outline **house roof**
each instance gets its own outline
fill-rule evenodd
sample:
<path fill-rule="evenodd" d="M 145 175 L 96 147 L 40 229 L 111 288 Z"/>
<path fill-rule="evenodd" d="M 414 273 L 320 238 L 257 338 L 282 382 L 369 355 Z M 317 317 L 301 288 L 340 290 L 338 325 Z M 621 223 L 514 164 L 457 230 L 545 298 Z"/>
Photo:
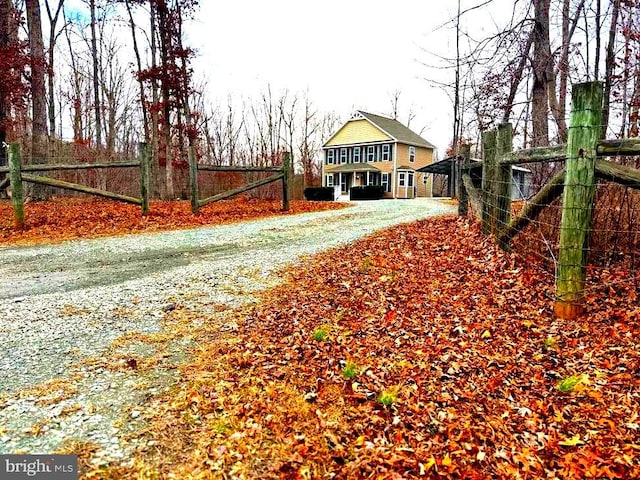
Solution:
<path fill-rule="evenodd" d="M 397 167 L 397 170 L 404 170 L 415 171 L 415 168 L 411 166 L 407 165 L 401 165 Z"/>
<path fill-rule="evenodd" d="M 435 146 L 407 127 L 398 121 L 394 119 L 389 118 L 362 111 L 358 111 L 362 116 L 396 140 L 400 142 L 412 145 L 435 149 Z"/>
<path fill-rule="evenodd" d="M 406 126 L 394 119 L 358 110 L 354 113 L 350 119 L 346 122 L 325 142 L 324 147 L 351 121 L 364 119 L 390 137 L 394 140 L 401 143 L 427 148 L 435 149 L 436 147 Z"/>
<path fill-rule="evenodd" d="M 456 159 L 458 157 L 449 157 L 439 161 L 418 169 L 417 171 L 425 173 L 442 174 L 449 175 L 451 172 L 452 164 Z M 481 160 L 477 159 L 470 158 L 470 168 L 480 167 L 482 164 Z M 520 171 L 526 173 L 532 173 L 529 169 L 515 165 L 511 168 L 516 171 Z"/>
<path fill-rule="evenodd" d="M 361 163 L 357 164 L 349 163 L 337 166 L 333 168 L 326 168 L 325 171 L 327 173 L 337 173 L 360 172 L 372 172 L 376 173 L 381 171 L 374 166 L 367 164 Z"/>

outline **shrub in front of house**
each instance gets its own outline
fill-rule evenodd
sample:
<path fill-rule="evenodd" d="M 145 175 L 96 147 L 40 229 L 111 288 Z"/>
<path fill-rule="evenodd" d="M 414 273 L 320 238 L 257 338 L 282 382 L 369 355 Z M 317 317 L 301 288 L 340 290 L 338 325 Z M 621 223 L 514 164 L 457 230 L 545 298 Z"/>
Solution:
<path fill-rule="evenodd" d="M 309 187 L 304 190 L 304 196 L 306 200 L 311 201 L 334 201 L 334 191 L 333 187 Z"/>
<path fill-rule="evenodd" d="M 377 200 L 383 198 L 384 194 L 384 187 L 376 185 L 370 185 L 368 186 L 355 186 L 351 188 L 350 193 L 350 200 Z"/>

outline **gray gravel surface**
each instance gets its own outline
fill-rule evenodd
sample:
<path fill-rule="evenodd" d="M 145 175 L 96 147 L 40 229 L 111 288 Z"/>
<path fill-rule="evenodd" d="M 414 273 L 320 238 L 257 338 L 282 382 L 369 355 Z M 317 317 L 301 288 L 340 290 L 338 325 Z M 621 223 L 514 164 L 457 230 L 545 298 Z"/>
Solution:
<path fill-rule="evenodd" d="M 383 228 L 439 214 L 453 213 L 453 207 L 432 199 L 417 199 L 355 203 L 348 209 L 277 217 L 207 228 L 75 241 L 49 246 L 0 248 L 0 426 L 0 452 L 51 453 L 70 440 L 89 441 L 99 446 L 95 462 L 107 462 L 126 458 L 128 449 L 134 446 L 123 439 L 143 421 L 140 413 L 145 400 L 171 387 L 177 375 L 175 365 L 185 359 L 192 345 L 187 338 L 170 346 L 161 364 L 142 380 L 134 369 L 109 369 L 100 361 L 115 340 L 132 333 L 162 333 L 162 318 L 178 305 L 210 314 L 219 310 L 219 306 L 237 307 L 253 300 L 252 293 L 275 285 L 278 281 L 275 270 L 300 260 L 302 256 L 344 244 Z M 122 355 L 150 355 L 149 345 L 132 343 Z M 226 328 L 225 315 L 221 310 L 219 317 L 221 328 Z M 42 389 L 43 382 L 57 381 Z"/>

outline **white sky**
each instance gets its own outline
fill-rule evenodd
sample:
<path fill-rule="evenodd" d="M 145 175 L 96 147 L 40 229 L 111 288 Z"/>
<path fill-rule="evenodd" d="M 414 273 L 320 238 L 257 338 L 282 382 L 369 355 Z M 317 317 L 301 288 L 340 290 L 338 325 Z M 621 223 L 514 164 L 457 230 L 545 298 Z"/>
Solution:
<path fill-rule="evenodd" d="M 222 2 L 202 0 L 196 20 L 187 30 L 188 44 L 196 48 L 199 54 L 194 65 L 199 74 L 204 74 L 209 82 L 209 97 L 225 99 L 227 95 L 250 97 L 258 95 L 269 83 L 274 90 L 287 89 L 293 92 L 308 92 L 318 109 L 334 111 L 345 118 L 355 109 L 384 114 L 391 113 L 391 92 L 400 89 L 400 120 L 405 121 L 410 107 L 418 114 L 409 126 L 438 147 L 441 155 L 451 139 L 452 107 L 450 100 L 441 89 L 430 87 L 423 78 L 428 76 L 453 79 L 453 71 L 446 72 L 430 70 L 419 62 L 434 62 L 421 48 L 455 56 L 453 28 L 433 30 L 456 15 L 456 0 L 325 0 L 321 1 L 287 0 L 238 0 Z M 475 5 L 481 0 L 465 0 L 462 7 Z"/>
<path fill-rule="evenodd" d="M 421 63 L 433 64 L 439 61 L 424 50 L 451 58 L 455 57 L 455 34 L 453 22 L 441 27 L 456 16 L 457 0 L 201 0 L 195 18 L 185 26 L 186 44 L 197 50 L 194 66 L 197 79 L 207 79 L 207 98 L 224 104 L 229 95 L 236 100 L 256 98 L 270 85 L 275 94 L 285 89 L 300 94 L 306 92 L 319 111 L 333 111 L 345 120 L 356 109 L 387 115 L 391 114 L 391 97 L 394 91 L 400 91 L 400 120 L 405 123 L 410 110 L 416 114 L 409 127 L 437 146 L 441 157 L 451 140 L 452 120 L 452 101 L 441 88 L 430 86 L 425 77 L 452 84 L 454 71 L 429 68 Z M 505 17 L 511 13 L 515 1 L 492 0 L 489 5 L 462 16 L 462 29 L 470 29 L 480 38 L 497 32 L 492 16 Z M 67 11 L 86 12 L 86 5 L 79 0 L 67 0 Z M 485 0 L 462 0 L 462 10 L 485 2 Z"/>

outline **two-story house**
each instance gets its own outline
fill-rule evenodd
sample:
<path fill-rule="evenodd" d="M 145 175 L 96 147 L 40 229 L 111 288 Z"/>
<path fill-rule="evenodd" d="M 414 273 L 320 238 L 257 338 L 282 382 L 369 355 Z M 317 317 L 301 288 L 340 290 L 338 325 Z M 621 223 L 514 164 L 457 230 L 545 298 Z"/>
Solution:
<path fill-rule="evenodd" d="M 334 187 L 340 195 L 348 195 L 351 186 L 378 185 L 384 186 L 386 198 L 413 198 L 417 196 L 431 196 L 431 177 L 416 170 L 422 167 L 432 164 L 435 146 L 396 120 L 358 110 L 352 117 L 333 134 L 323 146 L 324 157 L 322 170 L 323 186 Z"/>

